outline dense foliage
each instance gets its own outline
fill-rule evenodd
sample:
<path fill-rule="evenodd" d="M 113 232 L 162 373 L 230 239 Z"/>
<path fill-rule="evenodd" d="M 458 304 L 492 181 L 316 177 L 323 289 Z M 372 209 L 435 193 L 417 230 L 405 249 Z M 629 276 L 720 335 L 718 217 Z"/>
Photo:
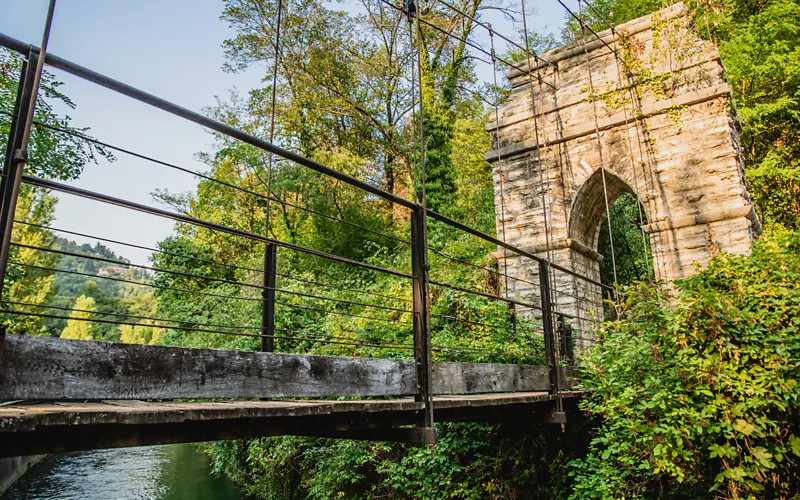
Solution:
<path fill-rule="evenodd" d="M 410 447 L 399 444 L 285 437 L 258 440 L 217 443 L 211 446 L 214 467 L 228 474 L 254 496 L 279 500 L 306 498 L 324 499 L 335 498 L 462 498 L 467 499 L 544 497 L 554 493 L 562 496 L 566 493 L 567 475 L 561 472 L 568 460 L 582 453 L 588 435 L 585 429 L 575 426 L 576 436 L 563 434 L 557 426 L 532 427 L 529 422 L 521 421 L 516 424 L 493 425 L 452 423 L 439 425 L 440 439 L 434 452 L 424 447 Z"/>
<path fill-rule="evenodd" d="M 35 124 L 31 133 L 26 173 L 45 178 L 68 180 L 77 178 L 87 163 L 95 161 L 96 157 L 114 158 L 107 150 L 81 138 L 89 129 L 72 127 L 70 117 L 56 113 L 53 105 L 57 103 L 69 109 L 76 106 L 60 89 L 63 84 L 46 71 L 42 77 L 40 92 L 36 104 Z M 52 269 L 59 258 L 55 254 L 13 245 L 10 251 L 10 263 L 6 279 L 3 298 L 13 310 L 41 312 L 36 306 L 46 302 L 54 280 Z M 54 234 L 43 227 L 53 221 L 57 199 L 48 191 L 23 183 L 20 189 L 15 218 L 23 222 L 15 224 L 12 235 L 12 242 L 33 247 L 48 247 L 54 244 Z M 6 151 L 23 62 L 22 56 L 0 48 L 0 151 Z M 42 318 L 30 316 L 11 316 L 14 320 L 8 323 L 9 333 L 45 334 L 49 331 L 43 324 Z M 19 262 L 39 267 L 22 266 Z"/>
<path fill-rule="evenodd" d="M 627 289 L 618 321 L 606 322 L 599 334 L 601 344 L 586 355 L 583 386 L 594 392 L 584 400 L 583 408 L 601 421 L 598 434 L 593 438 L 587 457 L 571 464 L 576 481 L 574 498 L 743 497 L 793 498 L 800 490 L 800 317 L 800 232 L 778 232 L 762 237 L 749 257 L 719 255 L 704 272 L 679 283 L 677 294 L 669 299 L 653 288 L 641 284 Z"/>

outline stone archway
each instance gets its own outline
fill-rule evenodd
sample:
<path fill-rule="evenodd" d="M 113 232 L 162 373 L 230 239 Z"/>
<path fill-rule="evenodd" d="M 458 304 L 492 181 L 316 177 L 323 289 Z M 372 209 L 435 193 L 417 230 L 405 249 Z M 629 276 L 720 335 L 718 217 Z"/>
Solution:
<path fill-rule="evenodd" d="M 578 242 L 587 248 L 597 251 L 601 224 L 606 215 L 606 197 L 609 206 L 613 204 L 622 194 L 627 193 L 637 194 L 632 187 L 614 173 L 606 169 L 596 168 L 576 193 L 569 214 L 568 237 L 570 241 Z"/>
<path fill-rule="evenodd" d="M 625 191 L 636 194 L 649 221 L 644 228 L 650 235 L 655 279 L 664 284 L 692 274 L 720 251 L 746 253 L 761 230 L 745 185 L 736 121 L 717 48 L 692 32 L 684 4 L 678 4 L 598 34 L 607 44 L 616 46 L 618 53 L 636 47 L 625 59 L 638 69 L 619 82 L 616 59 L 607 46 L 592 37 L 542 55 L 550 64 L 530 62 L 507 74 L 512 90 L 498 117 L 485 127 L 493 135 L 493 150 L 485 155 L 493 166 L 498 226 L 504 225 L 506 241 L 590 278 L 599 278 L 598 231 L 605 212 L 601 172 L 605 173 L 609 204 Z M 556 276 L 554 300 L 560 310 L 582 319 L 602 312 L 600 290 L 563 273 Z M 506 262 L 509 274 L 536 283 L 538 271 L 532 263 L 509 255 Z M 515 281 L 509 283 L 509 295 L 538 301 L 537 289 Z M 530 89 L 530 71 L 556 88 L 536 83 Z M 594 93 L 589 92 L 588 75 L 591 69 Z"/>

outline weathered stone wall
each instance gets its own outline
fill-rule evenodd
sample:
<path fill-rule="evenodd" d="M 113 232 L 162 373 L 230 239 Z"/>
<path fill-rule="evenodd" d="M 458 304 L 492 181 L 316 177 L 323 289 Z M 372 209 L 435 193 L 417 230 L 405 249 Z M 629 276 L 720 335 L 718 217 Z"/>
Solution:
<path fill-rule="evenodd" d="M 634 193 L 642 203 L 647 221 L 644 229 L 650 234 L 655 278 L 664 284 L 692 274 L 718 252 L 747 253 L 760 230 L 745 184 L 735 120 L 717 48 L 691 31 L 683 4 L 679 4 L 598 34 L 617 54 L 593 36 L 540 56 L 549 63 L 532 62 L 508 73 L 512 94 L 486 128 L 493 136 L 493 149 L 485 156 L 493 165 L 498 227 L 508 242 L 545 258 L 549 251 L 552 261 L 599 281 L 600 255 L 596 252 L 607 192 L 609 205 L 624 192 Z M 600 288 L 556 271 L 554 298 L 560 311 L 586 319 L 602 315 Z M 509 274 L 538 284 L 536 264 L 510 255 L 507 259 Z M 538 288 L 513 279 L 509 282 L 510 295 L 538 302 Z M 586 321 L 571 321 L 581 329 L 589 329 Z"/>

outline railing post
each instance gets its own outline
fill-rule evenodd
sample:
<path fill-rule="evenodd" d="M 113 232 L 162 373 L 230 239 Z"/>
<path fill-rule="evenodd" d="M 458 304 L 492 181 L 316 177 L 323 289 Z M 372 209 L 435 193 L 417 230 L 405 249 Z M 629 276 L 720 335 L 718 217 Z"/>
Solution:
<path fill-rule="evenodd" d="M 414 355 L 416 371 L 416 382 L 415 401 L 424 403 L 424 407 L 416 426 L 427 429 L 422 437 L 422 441 L 429 444 L 436 443 L 436 432 L 433 426 L 433 400 L 431 392 L 431 382 L 432 376 L 430 358 L 429 306 L 428 285 L 428 252 L 426 211 L 424 207 L 418 206 L 413 209 L 411 216 L 411 231 L 412 253 L 411 259 L 413 280 L 413 311 Z"/>
<path fill-rule="evenodd" d="M 557 325 L 556 330 L 560 347 L 561 358 L 572 362 L 574 356 L 572 334 L 572 328 L 566 321 L 563 315 L 559 315 L 557 319 Z"/>
<path fill-rule="evenodd" d="M 608 320 L 613 321 L 617 321 L 617 311 L 615 307 L 618 303 L 618 299 L 615 288 L 611 288 L 604 290 L 607 296 L 608 306 L 609 315 Z"/>
<path fill-rule="evenodd" d="M 33 111 L 32 107 L 35 103 L 36 83 L 36 72 L 38 56 L 31 50 L 22 66 L 14 112 L 12 119 L 2 175 L 2 183 L 0 190 L 0 300 L 2 296 L 7 270 L 15 212 L 24 168 L 27 162 L 28 152 L 27 146 L 29 137 Z M 6 329 L 3 323 L 0 327 L 0 356 L 3 351 Z"/>
<path fill-rule="evenodd" d="M 539 266 L 540 291 L 542 314 L 542 323 L 544 339 L 545 355 L 547 361 L 549 376 L 549 385 L 551 394 L 556 395 L 558 392 L 558 367 L 556 361 L 554 330 L 552 311 L 552 305 L 550 291 L 550 275 L 549 262 L 540 259 Z"/>
<path fill-rule="evenodd" d="M 261 342 L 261 352 L 274 352 L 275 312 L 275 291 L 277 271 L 277 246 L 272 244 L 266 244 L 264 259 L 264 288 L 262 292 L 263 301 L 262 305 Z"/>

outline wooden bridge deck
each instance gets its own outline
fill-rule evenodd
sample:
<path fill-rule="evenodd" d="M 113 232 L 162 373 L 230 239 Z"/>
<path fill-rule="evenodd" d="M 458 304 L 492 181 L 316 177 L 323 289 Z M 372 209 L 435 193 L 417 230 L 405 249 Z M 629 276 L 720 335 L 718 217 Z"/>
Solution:
<path fill-rule="evenodd" d="M 0 457 L 114 447 L 288 435 L 384 440 L 422 443 L 435 441 L 434 429 L 419 425 L 424 404 L 413 400 L 415 372 L 414 359 L 355 358 L 229 351 L 77 341 L 16 335 L 7 335 L 0 366 Z M 432 365 L 435 421 L 552 421 L 555 406 L 549 390 L 549 374 L 547 366 L 443 362 Z M 565 368 L 561 373 L 562 389 L 568 390 L 572 372 Z M 561 392 L 572 399 L 579 393 Z"/>
<path fill-rule="evenodd" d="M 184 402 L 148 402 L 132 400 L 111 400 L 92 402 L 26 401 L 7 402 L 0 406 L 0 456 L 12 456 L 103 448 L 286 435 L 407 441 L 422 441 L 425 437 L 415 436 L 418 429 L 409 426 L 414 424 L 422 405 L 409 398 L 404 399 L 345 401 L 315 400 Z M 554 406 L 552 397 L 547 392 L 438 396 L 433 403 L 438 421 L 480 421 L 485 422 L 523 419 L 530 422 L 550 420 Z M 575 398 L 578 392 L 563 392 L 562 397 Z"/>

